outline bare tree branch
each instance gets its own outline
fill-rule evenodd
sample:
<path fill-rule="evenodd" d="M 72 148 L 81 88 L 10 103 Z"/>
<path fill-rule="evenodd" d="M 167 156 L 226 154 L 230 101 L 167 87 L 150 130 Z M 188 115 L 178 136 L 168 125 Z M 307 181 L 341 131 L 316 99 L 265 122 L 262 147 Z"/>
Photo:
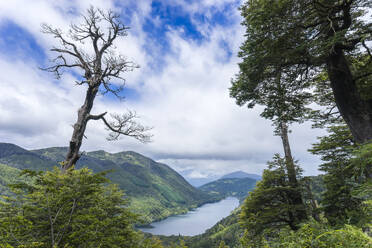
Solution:
<path fill-rule="evenodd" d="M 85 99 L 83 105 L 79 108 L 77 121 L 73 126 L 74 130 L 70 141 L 68 153 L 62 167 L 65 170 L 73 166 L 81 156 L 79 152 L 82 142 L 87 124 L 91 120 L 103 120 L 108 130 L 112 131 L 108 139 L 113 140 L 118 139 L 120 135 L 126 135 L 145 143 L 150 141 L 151 135 L 146 133 L 151 129 L 136 122 L 137 116 L 134 111 L 121 115 L 116 114 L 112 115 L 113 121 L 109 122 L 105 119 L 106 112 L 99 115 L 90 115 L 98 91 L 103 94 L 112 93 L 120 99 L 124 98 L 120 94 L 124 87 L 125 79 L 122 75 L 139 67 L 135 63 L 128 60 L 125 56 L 115 53 L 114 43 L 117 38 L 126 36 L 129 28 L 122 23 L 119 15 L 110 10 L 105 11 L 91 7 L 87 10 L 86 15 L 82 16 L 82 23 L 78 24 L 71 24 L 69 30 L 65 33 L 61 30 L 53 27 L 47 24 L 42 24 L 42 32 L 51 35 L 59 41 L 60 45 L 52 48 L 50 51 L 57 54 L 55 58 L 51 61 L 52 65 L 42 69 L 55 74 L 58 79 L 63 74 L 64 70 L 79 69 L 83 72 L 81 79 L 75 83 L 78 85 L 88 84 Z M 122 84 L 114 84 L 111 80 L 120 80 Z M 92 50 L 86 50 L 86 45 L 91 45 Z"/>
<path fill-rule="evenodd" d="M 89 119 L 96 119 L 94 120 L 101 119 L 106 126 L 107 130 L 111 131 L 107 140 L 116 140 L 122 135 L 133 137 L 143 143 L 151 142 L 152 135 L 147 132 L 153 128 L 151 127 L 144 126 L 135 120 L 139 118 L 136 112 L 128 111 L 128 113 L 120 115 L 118 114 L 111 114 L 112 121 L 107 121 L 105 117 L 106 112 L 95 116 L 91 115 Z"/>

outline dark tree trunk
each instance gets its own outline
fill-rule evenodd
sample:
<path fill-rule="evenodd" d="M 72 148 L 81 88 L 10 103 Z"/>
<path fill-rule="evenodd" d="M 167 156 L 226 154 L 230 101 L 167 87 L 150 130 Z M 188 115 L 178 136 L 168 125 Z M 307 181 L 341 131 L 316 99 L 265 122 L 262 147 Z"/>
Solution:
<path fill-rule="evenodd" d="M 302 196 L 299 183 L 298 183 L 296 170 L 290 147 L 288 135 L 288 128 L 287 124 L 282 122 L 280 125 L 280 134 L 282 141 L 285 157 L 286 165 L 288 176 L 289 183 L 292 189 L 290 192 L 290 198 L 292 202 L 294 208 L 292 210 L 294 214 L 293 215 L 289 215 L 291 220 L 291 225 L 292 230 L 296 230 L 297 226 L 302 220 L 307 219 L 307 216 L 304 203 L 303 204 Z"/>
<path fill-rule="evenodd" d="M 372 141 L 372 99 L 363 99 L 360 94 L 347 61 L 341 49 L 337 49 L 328 57 L 327 64 L 327 69 L 333 92 L 337 106 L 343 118 L 350 129 L 356 143 L 363 144 Z M 366 172 L 368 178 L 372 179 L 372 165 L 367 165 Z"/>
<path fill-rule="evenodd" d="M 357 143 L 362 144 L 372 140 L 372 100 L 362 99 L 362 98 L 358 91 L 356 83 L 351 72 L 347 61 L 341 49 L 336 50 L 328 57 L 327 64 L 327 69 L 333 92 L 337 106 L 343 118 L 349 127 L 354 138 Z"/>
<path fill-rule="evenodd" d="M 98 87 L 89 86 L 87 90 L 85 100 L 83 105 L 79 108 L 78 113 L 78 118 L 76 122 L 73 127 L 74 127 L 73 133 L 69 145 L 69 149 L 66 158 L 65 162 L 63 163 L 62 170 L 66 170 L 72 167 L 77 162 L 80 157 L 79 151 L 82 144 L 82 140 L 83 140 L 86 127 L 89 120 L 90 112 L 93 106 L 93 103 L 98 91 Z"/>

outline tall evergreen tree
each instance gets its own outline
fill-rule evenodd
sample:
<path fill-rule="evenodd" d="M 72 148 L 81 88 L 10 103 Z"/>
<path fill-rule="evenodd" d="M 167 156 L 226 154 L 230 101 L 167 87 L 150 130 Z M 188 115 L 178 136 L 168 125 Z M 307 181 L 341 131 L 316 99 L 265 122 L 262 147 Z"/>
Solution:
<path fill-rule="evenodd" d="M 296 79 L 296 75 L 291 71 L 286 71 L 280 68 L 272 68 L 269 77 L 264 80 L 268 83 L 253 81 L 245 77 L 245 74 L 241 73 L 237 77 L 232 83 L 230 90 L 230 95 L 235 98 L 238 105 L 248 104 L 248 108 L 252 108 L 257 104 L 265 106 L 261 116 L 272 121 L 275 128 L 274 133 L 281 137 L 285 158 L 286 172 L 287 172 L 290 185 L 295 190 L 291 192 L 294 205 L 303 205 L 299 182 L 298 183 L 295 166 L 288 137 L 289 129 L 288 125 L 294 122 L 302 122 L 309 110 L 306 106 L 311 98 L 310 94 L 304 90 L 303 86 L 299 84 Z M 297 215 L 299 219 L 306 219 L 307 215 L 303 208 L 298 208 Z"/>
<path fill-rule="evenodd" d="M 268 169 L 264 170 L 262 180 L 258 182 L 256 187 L 249 195 L 246 199 L 242 207 L 241 216 L 241 221 L 242 225 L 246 230 L 246 236 L 250 236 L 254 240 L 260 242 L 261 238 L 260 237 L 264 232 L 267 233 L 271 231 L 277 232 L 278 229 L 288 226 L 293 230 L 297 230 L 299 228 L 299 224 L 303 219 L 299 218 L 298 213 L 300 211 L 304 211 L 304 207 L 303 204 L 296 204 L 292 194 L 297 193 L 297 189 L 292 187 L 287 170 L 286 161 L 277 154 L 273 157 L 273 161 L 268 162 Z M 300 169 L 296 165 L 296 173 L 299 177 L 300 173 Z"/>
<path fill-rule="evenodd" d="M 241 47 L 239 55 L 243 60 L 240 65 L 239 81 L 250 83 L 242 87 L 251 92 L 252 97 L 260 92 L 257 88 L 263 85 L 272 84 L 272 72 L 279 68 L 295 73 L 298 84 L 307 87 L 305 79 L 310 79 L 321 71 L 326 70 L 338 109 L 351 131 L 356 142 L 363 143 L 372 139 L 372 99 L 370 94 L 363 94 L 360 88 L 370 88 L 372 79 L 372 56 L 368 41 L 372 41 L 372 26 L 371 19 L 367 17 L 367 12 L 371 10 L 372 2 L 367 0 L 249 0 L 241 8 L 244 19 L 243 24 L 246 28 L 246 40 Z M 290 87 L 291 81 L 283 81 L 286 87 Z"/>

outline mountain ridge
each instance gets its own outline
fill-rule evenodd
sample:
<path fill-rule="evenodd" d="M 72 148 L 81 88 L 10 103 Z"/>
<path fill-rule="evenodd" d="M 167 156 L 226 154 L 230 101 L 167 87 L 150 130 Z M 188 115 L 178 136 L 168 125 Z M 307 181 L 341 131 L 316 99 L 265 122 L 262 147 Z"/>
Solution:
<path fill-rule="evenodd" d="M 247 173 L 243 171 L 235 171 L 230 173 L 229 173 L 221 177 L 220 178 L 220 179 L 235 178 L 251 178 L 255 180 L 261 180 L 262 177 L 260 175 Z"/>
<path fill-rule="evenodd" d="M 184 213 L 191 209 L 206 203 L 215 201 L 220 199 L 220 197 L 212 196 L 193 187 L 180 175 L 174 170 L 165 164 L 159 163 L 147 157 L 133 151 L 127 151 L 115 153 L 110 153 L 102 150 L 84 153 L 76 165 L 77 169 L 87 167 L 96 172 L 111 170 L 107 175 L 110 180 L 124 190 L 130 201 L 130 207 L 143 216 L 144 223 L 148 223 L 165 218 L 171 215 Z M 14 144 L 6 143 L 0 143 L 0 163 L 18 169 L 47 170 L 59 165 L 58 162 L 63 161 L 68 147 L 55 147 L 31 150 L 27 150 Z"/>

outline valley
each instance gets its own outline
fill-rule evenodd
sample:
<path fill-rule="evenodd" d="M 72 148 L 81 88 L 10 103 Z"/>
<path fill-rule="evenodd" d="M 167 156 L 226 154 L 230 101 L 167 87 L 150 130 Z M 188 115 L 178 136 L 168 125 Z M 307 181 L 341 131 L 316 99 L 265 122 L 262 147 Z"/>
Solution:
<path fill-rule="evenodd" d="M 102 151 L 86 152 L 76 165 L 77 169 L 87 167 L 95 172 L 101 172 L 108 171 L 107 176 L 113 183 L 118 185 L 125 193 L 130 202 L 129 207 L 141 216 L 141 222 L 137 226 L 146 226 L 150 224 L 156 228 L 142 228 L 141 230 L 158 235 L 179 235 L 192 236 L 196 235 L 193 240 L 197 238 L 208 229 L 214 230 L 216 225 L 222 227 L 217 222 L 226 217 L 237 207 L 242 200 L 255 186 L 256 180 L 241 174 L 226 175 L 221 178 L 196 188 L 190 185 L 182 176 L 165 164 L 159 163 L 138 153 L 132 151 L 113 153 Z M 22 169 L 35 170 L 51 170 L 54 166 L 59 166 L 58 162 L 63 160 L 68 148 L 56 147 L 33 150 L 27 150 L 13 144 L 5 143 L 0 143 L 0 195 L 7 195 L 12 194 L 6 185 L 29 182 L 28 178 L 20 176 Z M 235 176 L 240 178 L 233 178 Z"/>
<path fill-rule="evenodd" d="M 187 213 L 189 210 L 210 202 L 215 202 L 224 198 L 222 195 L 209 194 L 193 187 L 181 176 L 175 171 L 165 164 L 158 163 L 140 154 L 131 151 L 116 153 L 110 153 L 103 151 L 93 151 L 83 155 L 76 166 L 77 169 L 87 167 L 95 172 L 109 171 L 107 176 L 113 183 L 117 185 L 123 190 L 130 201 L 130 207 L 136 213 L 140 214 L 142 219 L 141 224 L 148 224 L 154 221 L 160 220 L 172 215 Z M 3 192 L 8 192 L 5 185 L 9 183 L 15 183 L 16 174 L 22 169 L 39 170 L 50 170 L 55 166 L 59 166 L 58 162 L 63 160 L 68 148 L 56 147 L 29 151 L 13 144 L 0 143 L 0 170 L 5 172 L 0 175 L 0 190 Z"/>

